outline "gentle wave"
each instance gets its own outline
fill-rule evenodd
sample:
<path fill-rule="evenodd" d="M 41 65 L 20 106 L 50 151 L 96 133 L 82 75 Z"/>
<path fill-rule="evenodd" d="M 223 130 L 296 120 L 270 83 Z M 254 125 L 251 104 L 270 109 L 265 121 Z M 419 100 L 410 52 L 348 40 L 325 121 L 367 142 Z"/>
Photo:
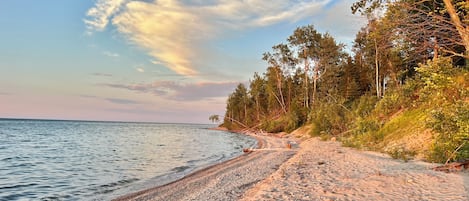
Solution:
<path fill-rule="evenodd" d="M 0 200 L 107 200 L 114 197 L 157 185 L 161 185 L 183 177 L 193 171 L 234 157 L 242 153 L 242 148 L 252 146 L 257 141 L 246 136 L 219 131 L 208 130 L 209 125 L 106 122 L 54 121 L 20 120 L 0 120 Z"/>

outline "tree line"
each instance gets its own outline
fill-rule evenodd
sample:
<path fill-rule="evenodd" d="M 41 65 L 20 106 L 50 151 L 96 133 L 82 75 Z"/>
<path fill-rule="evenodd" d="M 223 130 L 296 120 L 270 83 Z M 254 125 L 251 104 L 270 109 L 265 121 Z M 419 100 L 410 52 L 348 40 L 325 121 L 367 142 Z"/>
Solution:
<path fill-rule="evenodd" d="M 263 54 L 263 59 L 268 66 L 263 74 L 255 73 L 247 85 L 240 83 L 228 98 L 223 126 L 233 130 L 246 128 L 261 129 L 270 132 L 288 132 L 305 125 L 311 125 L 313 135 L 344 136 L 370 132 L 379 130 L 392 115 L 399 111 L 420 108 L 428 114 L 429 127 L 440 137 L 451 132 L 461 134 L 457 138 L 453 135 L 444 139 L 452 141 L 452 145 L 442 149 L 441 158 L 448 157 L 448 153 L 459 147 L 458 153 L 460 157 L 469 157 L 469 144 L 460 146 L 469 135 L 469 82 L 467 76 L 469 56 L 469 3 L 463 0 L 360 0 L 351 6 L 351 12 L 368 17 L 368 22 L 356 35 L 351 53 L 344 51 L 344 44 L 338 43 L 330 34 L 318 32 L 313 25 L 298 27 L 284 42 L 273 46 L 271 51 Z M 435 104 L 445 105 L 438 116 L 431 106 Z M 365 123 L 372 118 L 383 120 L 375 125 Z M 461 113 L 452 112 L 456 107 Z M 437 123 L 441 128 L 434 127 Z"/>

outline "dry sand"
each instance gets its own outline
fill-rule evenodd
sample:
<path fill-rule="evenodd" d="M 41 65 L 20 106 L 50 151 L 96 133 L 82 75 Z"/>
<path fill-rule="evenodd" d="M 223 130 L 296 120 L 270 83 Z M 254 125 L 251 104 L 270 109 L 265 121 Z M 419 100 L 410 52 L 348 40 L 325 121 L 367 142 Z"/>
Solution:
<path fill-rule="evenodd" d="M 415 161 L 405 162 L 393 159 L 384 154 L 360 151 L 349 148 L 341 147 L 339 142 L 321 141 L 315 138 L 304 141 L 299 147 L 294 145 L 292 149 L 285 149 L 287 143 L 297 141 L 292 138 L 280 138 L 255 135 L 260 141 L 261 149 L 226 162 L 201 170 L 173 183 L 139 192 L 116 199 L 119 200 L 469 200 L 469 175 L 465 173 L 446 173 L 430 170 L 438 165 Z"/>
<path fill-rule="evenodd" d="M 325 142 L 315 138 L 302 142 L 300 151 L 293 157 L 279 168 L 275 173 L 246 192 L 242 200 L 469 200 L 469 175 L 465 173 L 445 173 L 432 170 L 438 164 L 433 164 L 416 161 L 405 162 L 393 159 L 384 154 L 372 152 L 364 152 L 340 146 L 340 142 Z"/>

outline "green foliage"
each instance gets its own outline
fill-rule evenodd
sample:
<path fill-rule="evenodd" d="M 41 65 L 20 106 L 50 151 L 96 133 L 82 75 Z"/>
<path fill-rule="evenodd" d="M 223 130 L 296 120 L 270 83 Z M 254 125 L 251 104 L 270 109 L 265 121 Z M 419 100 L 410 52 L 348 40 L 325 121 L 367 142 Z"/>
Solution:
<path fill-rule="evenodd" d="M 376 132 L 380 129 L 382 125 L 381 124 L 377 119 L 378 118 L 370 117 L 369 118 L 361 119 L 362 118 L 357 119 L 356 124 L 355 122 L 356 127 L 355 129 L 355 133 L 360 134 L 372 133 Z"/>
<path fill-rule="evenodd" d="M 378 100 L 376 96 L 366 94 L 364 95 L 363 95 L 351 104 L 352 106 L 352 110 L 356 117 L 363 118 L 370 115 L 374 108 Z"/>
<path fill-rule="evenodd" d="M 448 159 L 452 161 L 469 158 L 469 105 L 468 101 L 469 93 L 469 85 L 468 74 L 465 70 L 454 68 L 452 64 L 452 60 L 448 58 L 441 58 L 429 61 L 425 65 L 421 65 L 415 70 L 419 73 L 416 81 L 420 81 L 419 90 L 419 104 L 426 108 L 430 111 L 430 115 L 427 120 L 427 127 L 435 131 L 433 144 L 430 152 L 427 157 L 430 160 L 436 162 L 444 162 Z"/>
<path fill-rule="evenodd" d="M 449 159 L 452 161 L 456 161 L 462 159 L 469 159 L 469 103 L 460 101 L 458 103 L 444 107 L 438 108 L 431 112 L 431 117 L 426 125 L 437 132 L 431 154 L 429 158 L 430 160 L 438 162 L 443 162 Z"/>
<path fill-rule="evenodd" d="M 406 25 L 400 26 L 392 20 L 411 16 L 391 1 L 391 5 L 382 18 L 374 18 L 357 34 L 353 48 L 353 58 L 343 51 L 343 45 L 337 43 L 331 35 L 319 33 L 312 25 L 297 28 L 285 43 L 273 46 L 272 51 L 265 53 L 263 58 L 268 65 L 265 73 L 261 75 L 256 73 L 247 88 L 241 83 L 229 97 L 223 125 L 230 129 L 258 128 L 270 132 L 290 132 L 308 123 L 311 127 L 310 134 L 325 139 L 336 137 L 346 146 L 382 151 L 389 153 L 392 157 L 407 160 L 431 146 L 430 151 L 425 153 L 427 158 L 433 161 L 443 162 L 448 158 L 454 160 L 469 158 L 469 73 L 459 66 L 465 62 L 457 56 L 450 58 L 444 57 L 434 44 L 436 36 L 415 34 L 420 39 L 411 41 L 401 35 L 415 32 L 404 33 L 399 30 L 413 30 Z M 372 4 L 370 8 L 365 4 L 383 1 L 361 0 L 355 6 L 356 11 L 371 11 L 381 4 Z M 462 46 L 457 44 L 446 44 L 451 48 Z M 434 134 L 433 141 L 429 142 L 430 136 Z M 456 4 L 461 8 L 468 5 Z M 428 60 L 424 65 L 417 63 Z M 411 140 L 416 137 L 422 137 L 415 141 Z M 421 6 L 434 6 L 423 3 Z M 217 120 L 214 115 L 211 120 Z"/>
<path fill-rule="evenodd" d="M 392 92 L 390 93 L 389 93 L 380 100 L 376 106 L 376 111 L 380 113 L 380 114 L 387 115 L 391 114 L 401 109 L 408 104 L 405 103 L 409 102 L 407 98 L 397 92 Z"/>
<path fill-rule="evenodd" d="M 423 101 L 428 103 L 432 105 L 436 104 L 440 105 L 445 103 L 452 102 L 460 97 L 457 90 L 458 86 L 456 86 L 453 77 L 457 71 L 453 67 L 449 58 L 440 58 L 432 61 L 428 61 L 426 65 L 420 65 L 416 70 L 419 75 L 419 79 L 422 83 L 423 87 L 420 91 L 420 97 Z"/>
<path fill-rule="evenodd" d="M 324 134 L 336 136 L 347 130 L 349 120 L 347 119 L 351 116 L 350 111 L 338 103 L 325 103 L 321 103 L 316 106 L 311 112 L 309 116 L 309 121 L 313 126 L 314 129 L 311 130 L 311 135 L 315 136 L 326 135 Z"/>

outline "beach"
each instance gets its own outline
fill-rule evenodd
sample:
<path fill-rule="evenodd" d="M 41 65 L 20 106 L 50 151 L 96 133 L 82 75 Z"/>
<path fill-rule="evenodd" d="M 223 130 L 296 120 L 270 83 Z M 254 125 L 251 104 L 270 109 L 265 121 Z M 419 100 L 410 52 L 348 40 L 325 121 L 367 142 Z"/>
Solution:
<path fill-rule="evenodd" d="M 250 134 L 259 140 L 259 147 L 251 152 L 231 160 L 193 173 L 180 180 L 161 186 L 145 190 L 121 197 L 115 200 L 469 200 L 469 174 L 465 172 L 446 173 L 432 170 L 439 165 L 418 161 L 405 161 L 393 159 L 385 154 L 358 150 L 341 146 L 340 142 L 330 141 L 322 141 L 316 138 L 305 139 L 301 140 L 291 135 L 280 137 L 275 137 L 271 135 L 260 135 Z M 292 144 L 291 149 L 287 148 L 287 144 Z"/>
<path fill-rule="evenodd" d="M 267 135 L 260 135 L 250 134 L 258 140 L 258 147 L 253 151 L 219 164 L 200 170 L 172 183 L 138 192 L 117 198 L 116 201 L 133 200 L 233 200 L 237 200 L 241 199 L 246 191 L 278 170 L 280 166 L 295 154 L 299 150 L 299 146 L 292 146 L 292 149 L 287 148 L 287 143 L 294 143 L 292 139 L 275 137 Z"/>

